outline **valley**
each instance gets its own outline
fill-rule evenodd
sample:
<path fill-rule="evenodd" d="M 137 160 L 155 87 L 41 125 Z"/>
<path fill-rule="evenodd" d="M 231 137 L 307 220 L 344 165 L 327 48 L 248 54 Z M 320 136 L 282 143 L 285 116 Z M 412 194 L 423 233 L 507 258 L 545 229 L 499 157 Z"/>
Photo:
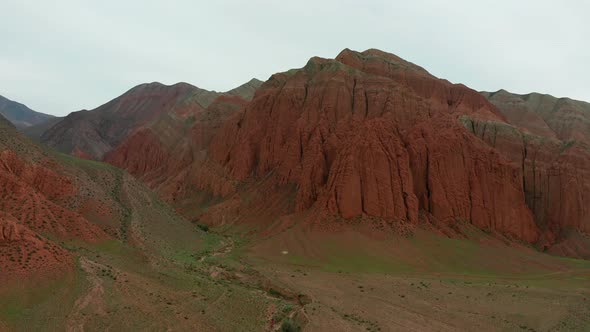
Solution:
<path fill-rule="evenodd" d="M 375 48 L 360 52 L 344 49 L 333 59 L 311 57 L 303 67 L 274 74 L 265 82 L 254 79 L 226 92 L 209 91 L 184 83 L 165 85 L 157 82 L 138 85 L 104 105 L 24 127 L 0 115 L 0 331 L 133 331 L 137 330 L 214 331 L 583 331 L 590 329 L 590 223 L 588 206 L 590 187 L 590 103 L 544 95 L 479 92 L 434 76 L 420 66 Z"/>
<path fill-rule="evenodd" d="M 171 328 L 175 330 L 199 329 L 224 331 L 245 330 L 275 330 L 288 323 L 312 331 L 333 330 L 349 331 L 428 330 L 449 331 L 472 329 L 487 331 L 503 330 L 556 331 L 584 330 L 589 327 L 590 265 L 587 261 L 558 258 L 538 253 L 529 248 L 508 248 L 483 236 L 479 242 L 468 240 L 452 240 L 422 231 L 411 237 L 392 236 L 383 241 L 361 235 L 356 229 L 337 234 L 297 229 L 269 238 L 250 237 L 232 227 L 210 229 L 206 234 L 197 227 L 192 227 L 192 251 L 185 245 L 167 249 L 167 255 L 147 255 L 144 251 L 116 241 L 91 246 L 83 244 L 68 243 L 64 246 L 78 257 L 76 271 L 63 279 L 36 286 L 25 283 L 1 295 L 0 316 L 7 329 L 12 330 L 21 327 L 57 330 L 154 330 Z"/>

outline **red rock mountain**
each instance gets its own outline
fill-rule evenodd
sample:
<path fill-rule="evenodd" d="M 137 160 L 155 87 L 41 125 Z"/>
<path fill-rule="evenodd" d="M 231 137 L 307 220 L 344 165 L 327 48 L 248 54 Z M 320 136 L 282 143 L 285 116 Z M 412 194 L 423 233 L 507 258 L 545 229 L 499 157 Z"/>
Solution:
<path fill-rule="evenodd" d="M 520 167 L 473 135 L 458 121 L 463 115 L 484 121 L 506 122 L 505 117 L 480 94 L 462 85 L 455 85 L 430 75 L 427 71 L 394 55 L 376 50 L 368 50 L 361 53 L 345 49 L 334 59 L 313 58 L 301 69 L 273 75 L 257 92 L 254 98 L 240 114 L 232 118 L 214 138 L 209 151 L 210 158 L 227 172 L 229 178 L 239 183 L 253 177 L 260 179 L 271 174 L 277 185 L 292 185 L 296 187 L 294 212 L 315 208 L 346 218 L 369 216 L 383 218 L 406 224 L 416 224 L 423 220 L 445 225 L 463 221 L 531 243 L 538 241 L 540 232 L 525 201 Z"/>
<path fill-rule="evenodd" d="M 465 116 L 483 121 L 507 122 L 505 116 L 482 95 L 462 85 L 455 85 L 435 77 L 422 68 L 393 55 L 376 50 L 361 52 L 345 50 L 334 59 L 312 58 L 305 67 L 274 75 L 258 89 L 253 100 L 230 116 L 218 130 L 220 121 L 209 121 L 209 115 L 197 118 L 188 135 L 175 138 L 174 143 L 162 144 L 170 135 L 154 134 L 154 130 L 144 131 L 109 154 L 106 160 L 141 177 L 168 199 L 178 200 L 197 191 L 227 199 L 211 211 L 239 210 L 242 215 L 261 213 L 261 209 L 247 209 L 243 193 L 248 183 L 266 183 L 261 205 L 272 204 L 283 188 L 291 188 L 292 204 L 282 204 L 281 213 L 288 214 L 314 209 L 318 216 L 341 216 L 345 218 L 375 217 L 401 224 L 414 225 L 425 221 L 445 227 L 458 222 L 469 222 L 481 228 L 531 243 L 537 242 L 541 232 L 526 204 L 521 167 L 472 134 L 459 120 Z M 227 117 L 213 106 L 207 110 L 218 119 Z M 174 146 L 175 151 L 168 150 L 165 146 Z"/>
<path fill-rule="evenodd" d="M 132 134 L 107 155 L 105 160 L 134 174 L 190 215 L 196 215 L 205 222 L 217 223 L 266 220 L 270 224 L 298 215 L 311 222 L 359 220 L 373 223 L 378 221 L 405 227 L 428 224 L 441 229 L 448 229 L 462 223 L 469 223 L 491 233 L 532 244 L 555 253 L 578 257 L 590 257 L 588 198 L 588 103 L 537 95 L 519 96 L 503 92 L 481 94 L 465 86 L 436 78 L 420 67 L 391 54 L 373 49 L 357 52 L 345 49 L 335 59 L 311 58 L 303 68 L 275 74 L 257 90 L 252 102 L 224 95 L 185 119 L 170 112 Z M 202 209 L 194 206 L 208 206 L 205 214 Z"/>
<path fill-rule="evenodd" d="M 169 86 L 158 83 L 143 84 L 133 88 L 119 97 L 91 111 L 81 111 L 72 113 L 49 128 L 43 128 L 44 132 L 40 136 L 39 141 L 63 152 L 90 159 L 101 160 L 103 156 L 121 143 L 137 130 L 158 120 L 160 116 L 167 115 L 188 118 L 194 114 L 202 111 L 217 98 L 223 95 L 239 96 L 243 94 L 246 99 L 261 82 L 253 80 L 240 87 L 225 93 L 203 90 L 186 83 L 180 83 Z M 32 133 L 33 136 L 40 133 Z"/>

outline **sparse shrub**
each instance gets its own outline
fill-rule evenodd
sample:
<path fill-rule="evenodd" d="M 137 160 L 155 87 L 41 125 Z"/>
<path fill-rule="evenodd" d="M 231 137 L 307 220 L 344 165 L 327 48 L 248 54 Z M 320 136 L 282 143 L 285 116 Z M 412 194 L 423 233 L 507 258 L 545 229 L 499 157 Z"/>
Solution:
<path fill-rule="evenodd" d="M 203 231 L 205 232 L 209 232 L 209 226 L 204 224 L 198 224 L 197 227 Z"/>
<path fill-rule="evenodd" d="M 280 331 L 285 332 L 297 332 L 301 331 L 301 327 L 291 319 L 289 318 L 283 321 L 280 328 Z"/>
<path fill-rule="evenodd" d="M 283 294 L 279 291 L 272 288 L 271 287 L 268 291 L 269 294 L 275 297 L 283 297 Z"/>
<path fill-rule="evenodd" d="M 305 305 L 312 303 L 312 299 L 308 296 L 303 294 L 299 294 L 297 298 L 298 298 L 298 300 L 299 304 L 304 306 Z"/>

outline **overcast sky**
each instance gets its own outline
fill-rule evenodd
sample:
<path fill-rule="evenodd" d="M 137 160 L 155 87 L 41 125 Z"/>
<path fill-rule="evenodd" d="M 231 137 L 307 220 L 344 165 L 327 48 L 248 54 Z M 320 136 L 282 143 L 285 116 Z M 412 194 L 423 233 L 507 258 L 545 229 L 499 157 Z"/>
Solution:
<path fill-rule="evenodd" d="M 436 76 L 480 90 L 495 91 L 502 88 L 519 93 L 540 92 L 590 101 L 590 19 L 590 2 L 583 0 L 547 1 L 543 0 L 447 1 L 422 0 L 290 1 L 267 0 L 227 1 L 113 1 L 56 0 L 50 1 L 0 0 L 0 95 L 23 103 L 35 110 L 60 116 L 81 109 L 91 109 L 114 98 L 137 84 L 155 81 L 170 84 L 182 81 L 210 90 L 226 91 L 255 77 L 264 80 L 274 73 L 303 66 L 311 56 L 334 57 L 345 47 L 360 51 L 375 47 L 396 54 L 427 69 Z"/>

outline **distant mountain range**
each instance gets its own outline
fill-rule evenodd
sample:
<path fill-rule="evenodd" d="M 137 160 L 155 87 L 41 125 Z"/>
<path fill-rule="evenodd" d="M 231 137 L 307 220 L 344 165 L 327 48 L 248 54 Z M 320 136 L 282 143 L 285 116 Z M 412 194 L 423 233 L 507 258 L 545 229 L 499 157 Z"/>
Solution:
<path fill-rule="evenodd" d="M 6 98 L 0 95 L 0 115 L 4 116 L 8 120 L 15 125 L 18 129 L 22 129 L 30 127 L 36 125 L 40 124 L 54 118 L 54 116 L 34 111 L 24 105 Z"/>
<path fill-rule="evenodd" d="M 131 89 L 122 95 L 103 105 L 93 110 L 87 110 L 71 113 L 58 122 L 47 128 L 36 128 L 34 133 L 30 129 L 27 133 L 41 142 L 64 152 L 91 159 L 102 159 L 104 155 L 116 147 L 137 129 L 151 125 L 158 120 L 160 116 L 167 115 L 182 118 L 190 118 L 205 109 L 217 99 L 222 96 L 236 96 L 248 100 L 252 98 L 254 92 L 261 82 L 257 80 L 252 80 L 237 88 L 223 93 L 201 89 L 186 83 L 180 83 L 169 86 L 157 82 L 139 85 Z"/>

